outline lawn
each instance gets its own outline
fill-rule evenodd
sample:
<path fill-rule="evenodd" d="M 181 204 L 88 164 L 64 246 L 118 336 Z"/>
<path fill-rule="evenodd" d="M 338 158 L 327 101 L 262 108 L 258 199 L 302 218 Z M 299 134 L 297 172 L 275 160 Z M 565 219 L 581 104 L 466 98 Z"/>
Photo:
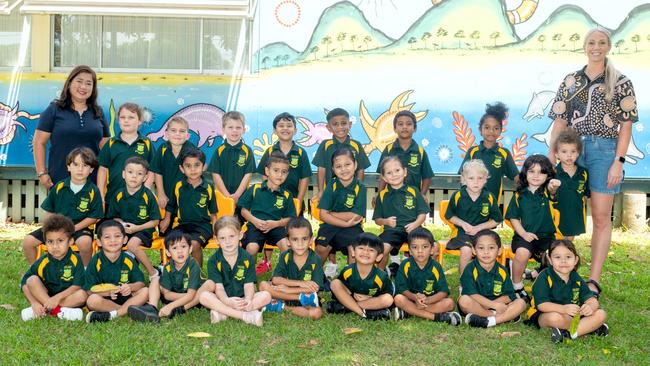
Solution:
<path fill-rule="evenodd" d="M 0 357 L 1 365 L 28 364 L 205 364 L 345 365 L 484 364 L 494 365 L 495 361 L 505 364 L 625 364 L 636 365 L 649 363 L 650 330 L 650 241 L 646 236 L 616 232 L 604 273 L 602 305 L 609 315 L 610 337 L 587 337 L 557 346 L 549 341 L 549 330 L 537 330 L 521 323 L 504 325 L 488 329 L 471 329 L 465 325 L 453 327 L 417 319 L 400 321 L 370 322 L 353 315 L 326 315 L 320 321 L 309 321 L 286 314 L 265 315 L 263 328 L 257 328 L 231 320 L 211 326 L 207 310 L 193 310 L 181 317 L 157 325 L 134 323 L 125 318 L 102 324 L 90 324 L 49 319 L 27 322 L 20 320 L 20 310 L 28 305 L 17 285 L 27 266 L 21 251 L 19 238 L 29 227 L 0 228 L 0 316 L 0 344 L 4 345 Z M 453 296 L 458 296 L 458 273 L 453 270 L 457 263 L 454 257 L 446 257 L 445 266 Z M 587 265 L 589 259 L 588 238 L 580 238 L 577 243 Z M 208 338 L 191 338 L 186 335 L 193 332 L 206 332 L 212 335 Z M 448 230 L 435 228 L 436 237 L 448 237 Z M 362 330 L 346 336 L 344 329 L 353 327 Z M 580 272 L 586 274 L 586 265 Z"/>

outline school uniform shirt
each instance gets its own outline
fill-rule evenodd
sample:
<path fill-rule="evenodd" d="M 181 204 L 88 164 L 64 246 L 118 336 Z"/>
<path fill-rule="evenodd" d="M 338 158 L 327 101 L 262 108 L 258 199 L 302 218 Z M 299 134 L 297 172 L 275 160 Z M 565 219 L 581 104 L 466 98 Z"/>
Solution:
<path fill-rule="evenodd" d="M 375 204 L 375 209 L 373 215 L 373 219 L 382 218 L 387 218 L 392 216 L 396 216 L 396 226 L 392 227 L 384 226 L 384 231 L 404 231 L 404 226 L 416 220 L 418 215 L 424 213 L 429 213 L 429 207 L 420 193 L 419 189 L 413 186 L 404 185 L 398 189 L 394 189 L 388 184 L 379 194 Z"/>
<path fill-rule="evenodd" d="M 478 146 L 473 146 L 467 151 L 458 173 L 462 174 L 462 167 L 464 163 L 472 159 L 478 159 L 482 160 L 489 172 L 489 177 L 485 187 L 497 198 L 497 203 L 501 202 L 502 186 L 502 177 L 505 176 L 512 180 L 518 175 L 519 171 L 509 150 L 496 144 L 491 148 L 486 148 L 482 141 Z"/>
<path fill-rule="evenodd" d="M 361 143 L 347 136 L 345 141 L 341 142 L 335 138 L 325 140 L 321 142 L 315 155 L 312 160 L 312 164 L 320 168 L 320 167 L 325 168 L 325 182 L 329 182 L 333 176 L 332 169 L 331 159 L 334 152 L 343 146 L 347 146 L 351 148 L 355 156 L 355 159 L 357 163 L 357 172 L 360 170 L 364 170 L 370 166 L 370 163 Z"/>
<path fill-rule="evenodd" d="M 557 201 L 555 208 L 559 211 L 560 217 L 558 226 L 563 235 L 568 236 L 580 235 L 585 232 L 586 222 L 586 213 L 587 199 L 590 195 L 588 172 L 585 168 L 578 166 L 576 171 L 572 177 L 564 171 L 560 163 L 556 167 L 556 178 L 562 182 L 556 194 Z"/>
<path fill-rule="evenodd" d="M 241 141 L 235 145 L 230 144 L 225 140 L 216 150 L 213 154 L 207 170 L 211 173 L 219 174 L 230 194 L 234 193 L 238 188 L 245 174 L 252 173 L 255 171 L 255 164 L 252 149 Z"/>
<path fill-rule="evenodd" d="M 414 294 L 421 293 L 427 296 L 431 296 L 437 293 L 442 292 L 449 293 L 449 289 L 443 269 L 438 262 L 430 258 L 422 269 L 420 268 L 413 257 L 409 257 L 402 261 L 397 273 L 395 280 L 395 294 L 402 294 L 407 291 L 409 291 Z"/>
<path fill-rule="evenodd" d="M 256 276 L 253 257 L 249 254 L 243 248 L 239 247 L 235 265 L 232 268 L 225 258 L 221 247 L 211 256 L 208 262 L 208 278 L 217 284 L 222 284 L 228 297 L 244 297 L 244 285 L 248 283 L 256 283 Z"/>
<path fill-rule="evenodd" d="M 269 188 L 266 181 L 259 183 L 255 183 L 247 189 L 241 197 L 238 203 L 239 206 L 248 210 L 252 215 L 261 220 L 280 220 L 289 217 L 296 217 L 296 209 L 293 200 L 292 194 L 287 190 L 280 187 L 274 191 Z"/>
<path fill-rule="evenodd" d="M 303 148 L 292 142 L 292 147 L 286 155 L 289 161 L 289 172 L 285 181 L 281 187 L 287 189 L 295 197 L 297 197 L 299 192 L 299 184 L 302 179 L 311 177 L 312 173 L 307 153 Z M 262 175 L 265 175 L 265 170 L 269 157 L 274 151 L 278 151 L 282 152 L 279 141 L 266 150 L 261 158 L 256 170 L 256 172 Z"/>
<path fill-rule="evenodd" d="M 434 176 L 428 156 L 425 150 L 421 147 L 413 139 L 410 145 L 406 150 L 403 150 L 398 140 L 386 146 L 381 155 L 378 163 L 376 172 L 381 174 L 381 164 L 384 159 L 389 156 L 397 156 L 408 171 L 408 174 L 405 181 L 405 184 L 412 185 L 420 189 L 422 180 L 430 178 Z"/>
<path fill-rule="evenodd" d="M 173 227 L 180 225 L 192 224 L 197 226 L 207 233 L 212 233 L 211 215 L 216 215 L 217 211 L 217 204 L 213 186 L 204 180 L 196 187 L 184 180 L 176 183 L 173 196 L 170 198 L 166 208 L 167 212 L 175 214 L 174 219 Z"/>
<path fill-rule="evenodd" d="M 487 298 L 490 300 L 494 300 L 502 296 L 508 296 L 512 301 L 516 298 L 510 275 L 505 267 L 495 261 L 494 265 L 489 272 L 482 267 L 477 258 L 468 264 L 461 275 L 460 284 L 462 287 L 462 295 L 472 295 L 477 294 Z"/>
<path fill-rule="evenodd" d="M 177 270 L 172 260 L 163 267 L 160 283 L 161 287 L 169 291 L 176 293 L 187 293 L 189 289 L 196 290 L 201 286 L 200 276 L 201 270 L 196 261 L 191 257 L 189 257 L 181 268 L 182 269 Z"/>
<path fill-rule="evenodd" d="M 554 201 L 552 201 L 548 192 L 545 187 L 541 187 L 534 193 L 527 188 L 517 191 L 509 203 L 506 213 L 506 219 L 519 219 L 525 231 L 536 234 L 540 238 L 553 238 L 558 229 L 555 225 L 553 217 L 555 213 Z"/>
<path fill-rule="evenodd" d="M 570 273 L 568 282 L 565 282 L 550 266 L 540 272 L 532 287 L 532 293 L 531 306 L 528 311 L 529 318 L 534 315 L 538 311 L 537 307 L 542 303 L 549 302 L 561 305 L 571 304 L 575 304 L 580 306 L 595 295 L 589 288 L 586 282 L 575 270 Z"/>
<path fill-rule="evenodd" d="M 151 171 L 162 176 L 163 182 L 163 189 L 167 197 L 171 198 L 173 195 L 174 188 L 177 182 L 186 179 L 179 167 L 182 162 L 178 159 L 184 151 L 190 148 L 196 147 L 192 142 L 186 141 L 182 146 L 178 156 L 174 156 L 171 145 L 167 140 L 155 151 L 150 167 Z"/>
<path fill-rule="evenodd" d="M 361 279 L 356 263 L 348 265 L 342 269 L 338 277 L 339 280 L 354 294 L 368 295 L 374 297 L 384 294 L 388 294 L 393 295 L 394 291 L 394 287 L 387 274 L 375 266 L 373 266 L 367 277 Z"/>
<path fill-rule="evenodd" d="M 102 250 L 92 257 L 86 269 L 86 279 L 83 289 L 89 291 L 93 285 L 108 283 L 113 284 L 117 286 L 125 284 L 131 284 L 139 282 L 144 282 L 144 275 L 135 259 L 133 258 L 124 251 L 120 251 L 119 257 L 113 262 L 108 259 Z"/>
<path fill-rule="evenodd" d="M 76 224 L 86 218 L 92 218 L 99 219 L 104 217 L 103 206 L 100 194 L 97 186 L 88 179 L 80 191 L 75 194 L 70 187 L 70 177 L 54 185 L 50 190 L 46 198 L 41 205 L 42 209 L 48 212 L 61 214 L 69 218 Z"/>
<path fill-rule="evenodd" d="M 337 178 L 333 178 L 330 183 L 325 186 L 325 189 L 318 203 L 318 208 L 327 210 L 331 212 L 352 212 L 365 218 L 366 212 L 366 195 L 367 191 L 365 185 L 357 180 L 356 176 L 348 186 L 344 186 Z M 321 226 L 333 226 L 326 223 L 322 223 Z"/>
<path fill-rule="evenodd" d="M 320 289 L 323 289 L 324 275 L 322 267 L 322 262 L 320 258 L 312 249 L 307 250 L 308 256 L 303 266 L 299 269 L 294 260 L 294 254 L 292 250 L 288 250 L 280 254 L 277 264 L 272 277 L 281 277 L 289 280 L 308 281 L 312 281 L 319 285 Z"/>
<path fill-rule="evenodd" d="M 611 102 L 605 101 L 605 78 L 604 73 L 591 81 L 585 72 L 586 66 L 581 69 L 566 76 L 564 80 L 560 85 L 548 115 L 552 120 L 559 118 L 567 121 L 581 137 L 591 135 L 606 138 L 618 138 L 619 123 L 628 121 L 633 122 L 638 121 L 637 101 L 631 80 L 624 75 L 620 75 L 615 85 L 613 98 Z"/>
<path fill-rule="evenodd" d="M 132 195 L 129 193 L 126 187 L 119 188 L 114 196 L 108 200 L 108 205 L 109 209 L 106 218 L 119 218 L 126 222 L 137 225 L 141 225 L 152 220 L 161 220 L 160 210 L 158 206 L 156 197 L 149 189 L 142 185 L 139 190 Z M 153 236 L 155 228 L 150 228 L 141 231 Z"/>
<path fill-rule="evenodd" d="M 50 295 L 55 295 L 67 289 L 71 286 L 83 286 L 85 281 L 85 271 L 80 256 L 69 248 L 64 257 L 59 260 L 55 258 L 49 253 L 44 254 L 32 264 L 22 278 L 21 283 L 21 287 L 26 285 L 28 278 L 35 275 L 38 276 Z"/>
<path fill-rule="evenodd" d="M 487 222 L 491 219 L 497 222 L 501 222 L 503 217 L 498 205 L 498 203 L 494 196 L 484 187 L 476 201 L 472 200 L 464 185 L 461 189 L 453 193 L 450 197 L 445 217 L 448 220 L 455 216 L 468 223 L 474 226 Z M 455 228 L 452 233 L 451 238 L 466 233 L 462 227 L 454 225 Z"/>
<path fill-rule="evenodd" d="M 150 165 L 153 160 L 154 149 L 150 140 L 142 135 L 138 134 L 138 136 L 134 142 L 130 144 L 121 139 L 120 135 L 113 137 L 104 145 L 99 154 L 99 165 L 107 169 L 107 181 L 105 197 L 106 201 L 116 193 L 118 189 L 124 186 L 124 181 L 122 174 L 125 162 L 128 158 L 138 156 L 146 160 Z"/>
<path fill-rule="evenodd" d="M 110 136 L 109 126 L 102 111 L 96 117 L 94 109 L 91 105 L 80 114 L 70 106 L 61 108 L 54 100 L 40 115 L 37 130 L 50 133 L 48 157 L 47 159 L 48 169 L 52 182 L 57 182 L 65 179 L 68 175 L 66 160 L 68 154 L 77 147 L 89 147 L 97 157 L 99 153 L 99 144 L 102 138 Z M 97 177 L 93 174 L 90 180 L 95 182 Z"/>

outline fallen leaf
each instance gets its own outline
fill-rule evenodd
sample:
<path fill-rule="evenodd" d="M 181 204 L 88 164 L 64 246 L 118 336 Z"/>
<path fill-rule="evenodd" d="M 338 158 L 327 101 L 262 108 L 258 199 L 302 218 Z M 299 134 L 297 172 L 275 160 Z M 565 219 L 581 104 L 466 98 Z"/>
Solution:
<path fill-rule="evenodd" d="M 608 349 L 604 349 L 602 350 L 603 354 L 607 355 L 611 353 L 612 352 Z"/>
<path fill-rule="evenodd" d="M 348 335 L 356 333 L 359 333 L 363 331 L 362 329 L 358 328 L 344 328 L 343 330 L 344 334 Z"/>
<path fill-rule="evenodd" d="M 319 344 L 319 341 L 316 339 L 310 339 L 309 344 L 309 345 L 314 346 Z"/>
<path fill-rule="evenodd" d="M 270 361 L 265 359 L 260 359 L 255 362 L 258 364 L 266 364 L 270 363 Z"/>
<path fill-rule="evenodd" d="M 220 354 L 217 358 L 218 361 L 225 361 L 225 359 L 226 359 L 224 355 Z"/>
<path fill-rule="evenodd" d="M 447 275 L 452 274 L 458 272 L 458 268 L 457 267 L 453 267 L 448 270 L 444 272 Z"/>
<path fill-rule="evenodd" d="M 521 336 L 521 332 L 517 331 L 505 331 L 507 332 L 502 332 L 501 335 L 502 338 L 505 338 L 517 336 Z"/>
<path fill-rule="evenodd" d="M 615 253 L 613 251 L 609 251 L 607 255 L 609 257 L 614 255 Z"/>
<path fill-rule="evenodd" d="M 4 308 L 3 309 L 11 311 L 11 310 L 15 310 L 15 307 L 13 305 L 9 304 L 2 304 L 1 306 L 0 304 L 0 308 Z"/>
<path fill-rule="evenodd" d="M 204 332 L 195 332 L 187 334 L 188 337 L 199 338 L 204 338 L 211 337 L 211 334 Z"/>

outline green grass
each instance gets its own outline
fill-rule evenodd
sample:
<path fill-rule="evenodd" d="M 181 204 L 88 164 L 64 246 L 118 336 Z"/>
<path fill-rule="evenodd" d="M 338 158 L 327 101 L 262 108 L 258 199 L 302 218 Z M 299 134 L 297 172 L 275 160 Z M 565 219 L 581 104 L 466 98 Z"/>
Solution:
<path fill-rule="evenodd" d="M 320 321 L 311 321 L 284 314 L 266 315 L 262 329 L 231 320 L 211 326 L 207 310 L 193 310 L 181 317 L 155 325 L 134 323 L 126 318 L 103 324 L 90 324 L 49 319 L 27 322 L 21 322 L 19 310 L 29 305 L 17 287 L 26 266 L 18 240 L 0 241 L 0 303 L 13 305 L 14 310 L 0 309 L 0 344 L 4 345 L 0 358 L 1 365 L 24 364 L 259 364 L 293 365 L 314 364 L 330 365 L 347 364 L 359 365 L 414 364 L 494 364 L 495 360 L 507 364 L 647 364 L 649 359 L 650 327 L 650 252 L 646 237 L 617 233 L 606 266 L 602 282 L 605 291 L 601 304 L 608 313 L 611 335 L 607 338 L 585 337 L 567 344 L 554 345 L 549 341 L 549 330 L 539 330 L 520 324 L 508 324 L 485 330 L 470 329 L 466 326 L 452 327 L 416 319 L 394 322 L 367 322 L 354 315 L 326 315 Z M 458 295 L 458 273 L 448 275 L 453 297 Z M 213 337 L 202 339 L 188 338 L 186 334 L 198 331 L 209 332 Z M 580 252 L 589 260 L 588 240 L 578 240 Z M 345 336 L 343 328 L 360 327 L 362 332 Z M 454 257 L 446 257 L 445 268 L 453 268 L 457 263 Z M 503 339 L 502 332 L 521 332 L 521 335 Z M 436 229 L 436 237 L 448 237 L 448 231 Z M 586 274 L 586 265 L 580 272 Z"/>

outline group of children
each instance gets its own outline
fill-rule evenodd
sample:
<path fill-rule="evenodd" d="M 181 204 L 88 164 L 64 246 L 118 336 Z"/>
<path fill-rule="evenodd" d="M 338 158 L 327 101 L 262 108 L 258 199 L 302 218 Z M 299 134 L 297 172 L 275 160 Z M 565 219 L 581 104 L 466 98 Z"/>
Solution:
<path fill-rule="evenodd" d="M 498 144 L 507 110 L 503 104 L 489 105 L 478 127 L 484 141 L 467 152 L 461 170 L 461 189 L 451 194 L 445 217 L 456 227 L 446 248 L 460 250 L 460 294 L 457 303 L 451 299 L 443 268 L 434 259 L 439 248 L 431 233 L 421 227 L 429 210 L 426 194 L 433 174 L 426 152 L 412 139 L 418 125 L 411 111 L 398 111 L 393 122 L 397 139 L 386 147 L 379 162 L 379 192 L 373 200 L 373 220 L 383 228 L 379 236 L 364 232 L 362 225 L 366 214 L 366 189 L 363 183 L 364 171 L 370 164 L 361 144 L 350 138 L 350 117 L 344 109 L 336 108 L 327 113 L 328 128 L 334 136 L 322 142 L 312 162 L 317 168 L 317 193 L 313 199 L 322 222 L 314 240 L 311 224 L 301 216 L 311 171 L 306 151 L 292 140 L 297 131 L 295 118 L 286 112 L 277 116 L 272 124 L 279 141 L 266 150 L 256 171 L 251 148 L 243 143 L 244 117 L 240 112 L 227 112 L 223 118 L 224 143 L 217 148 L 207 168 L 205 154 L 190 143 L 187 121 L 177 116 L 166 125 L 166 142 L 155 151 L 150 141 L 137 132 L 143 116 L 138 105 L 127 103 L 118 110 L 121 133 L 104 144 L 98 161 L 89 149 L 73 149 L 66 162 L 71 177 L 54 185 L 42 206 L 49 214 L 42 228 L 28 235 L 22 244 L 31 266 L 20 284 L 31 306 L 21 312 L 24 320 L 51 314 L 66 319 L 83 319 L 81 306 L 88 306 L 87 322 L 106 321 L 127 314 L 135 320 L 159 322 L 160 317 L 174 317 L 199 304 L 209 309 L 213 324 L 231 317 L 262 326 L 262 311 L 287 312 L 318 320 L 322 315 L 319 293 L 329 287 L 333 298 L 324 306 L 329 313 L 353 312 L 367 319 L 419 317 L 459 326 L 463 320 L 471 326 L 486 327 L 519 319 L 530 302 L 529 323 L 552 328 L 553 341 L 589 333 L 608 334 L 604 311 L 598 308 L 596 297 L 576 272 L 580 259 L 571 240 L 554 240 L 562 235 L 569 238 L 584 232 L 584 209 L 589 192 L 587 172 L 576 164 L 582 143 L 573 131 L 564 132 L 556 141 L 559 163 L 555 169 L 548 158 L 537 154 L 528 157 L 519 173 L 510 152 Z M 514 230 L 512 274 L 496 260 L 501 251 L 501 239 L 493 230 L 504 218 L 499 209 L 502 176 L 517 180 L 517 190 L 505 213 Z M 171 261 L 160 268 L 154 267 L 142 247 L 150 247 L 157 227 Z M 273 268 L 268 257 L 255 263 L 265 244 L 277 245 L 282 250 L 270 281 L 261 281 L 256 292 L 257 275 Z M 232 198 L 237 206 L 236 215 L 217 218 L 217 194 Z M 207 262 L 207 279 L 202 279 L 203 249 L 213 236 L 219 247 Z M 335 252 L 347 254 L 348 264 L 336 275 Z M 524 289 L 523 278 L 535 279 L 531 298 Z M 95 223 L 99 252 L 92 257 L 93 227 Z M 399 249 L 408 242 L 409 256 L 399 263 Z M 48 252 L 37 260 L 35 247 L 44 242 Z M 530 257 L 544 266 L 525 272 Z M 263 175 L 263 182 L 249 185 L 254 171 Z M 87 179 L 98 166 L 98 187 Z M 214 185 L 202 179 L 205 168 L 212 174 Z M 148 273 L 150 284 L 146 288 L 140 263 Z M 578 328 L 570 326 L 576 317 L 580 318 Z M 72 243 L 78 247 L 79 255 L 71 250 Z M 149 189 L 155 181 L 156 195 Z"/>

